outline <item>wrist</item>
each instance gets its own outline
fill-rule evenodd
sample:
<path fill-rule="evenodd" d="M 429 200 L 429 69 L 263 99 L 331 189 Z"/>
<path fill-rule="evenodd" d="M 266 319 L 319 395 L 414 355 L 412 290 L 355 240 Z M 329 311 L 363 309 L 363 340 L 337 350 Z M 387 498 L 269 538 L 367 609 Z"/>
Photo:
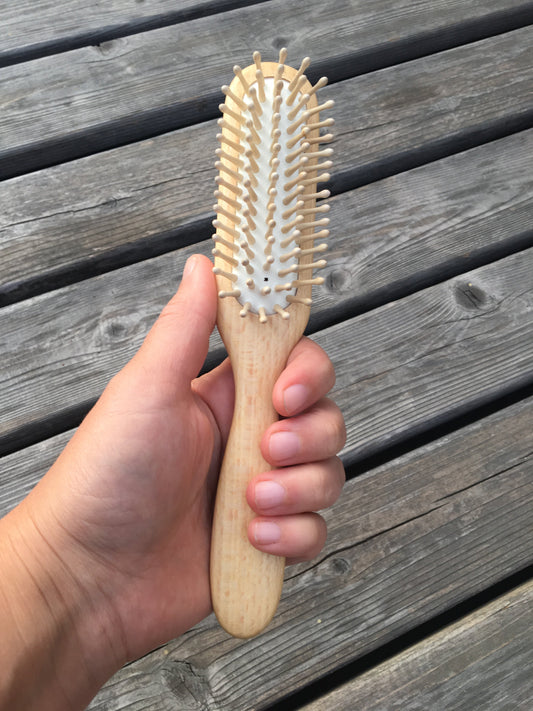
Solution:
<path fill-rule="evenodd" d="M 0 522 L 0 568 L 2 572 L 0 583 L 2 641 L 0 645 L 0 668 L 8 670 L 0 684 L 0 709 L 83 709 L 100 687 L 125 661 L 121 644 L 117 642 L 116 627 L 105 598 L 89 565 L 70 542 L 66 545 L 59 528 L 36 518 L 27 500 Z"/>

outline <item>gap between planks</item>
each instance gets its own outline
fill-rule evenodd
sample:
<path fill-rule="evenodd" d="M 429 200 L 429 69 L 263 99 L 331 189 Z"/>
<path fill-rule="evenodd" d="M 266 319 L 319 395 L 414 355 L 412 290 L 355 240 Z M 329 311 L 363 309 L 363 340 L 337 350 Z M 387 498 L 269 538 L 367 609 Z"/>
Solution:
<path fill-rule="evenodd" d="M 313 686 L 318 693 L 315 700 L 311 700 L 311 688 L 294 698 L 271 707 L 269 711 L 350 711 L 357 708 L 373 711 L 414 711 L 421 708 L 454 711 L 467 708 L 472 711 L 528 710 L 533 694 L 533 684 L 529 671 L 533 663 L 533 649 L 530 643 L 528 632 L 533 626 L 533 581 L 528 580 L 508 591 L 441 629 L 367 670 L 352 669 L 353 678 L 349 679 L 346 672 L 340 676 L 345 678 L 326 694 L 330 681 L 316 682 Z M 306 695 L 309 702 L 302 704 Z"/>
<path fill-rule="evenodd" d="M 214 124 L 207 123 L 126 147 L 100 154 L 8 181 L 3 184 L 1 218 L 3 234 L 0 264 L 0 302 L 5 304 L 53 288 L 90 276 L 143 259 L 208 236 L 214 174 L 212 163 Z M 445 145 L 451 150 L 450 135 L 454 134 L 458 149 L 499 132 L 502 126 L 513 127 L 522 120 L 528 105 L 528 86 L 532 75 L 522 35 L 512 33 L 493 42 L 481 43 L 387 71 L 378 76 L 368 76 L 326 88 L 324 97 L 336 100 L 336 141 L 335 172 L 329 186 L 342 191 L 420 160 L 429 162 Z M 510 178 L 513 184 L 523 174 L 527 188 L 530 172 L 524 167 L 525 155 L 512 155 L 517 175 Z M 504 145 L 514 151 L 515 141 L 489 143 L 485 160 L 489 160 L 492 149 L 498 161 Z M 527 155 L 533 134 L 524 131 L 518 141 L 523 141 L 523 152 Z M 472 185 L 467 162 L 457 161 L 464 178 Z M 491 61 L 508 68 L 494 77 Z M 473 149 L 472 160 L 483 160 L 483 153 Z M 357 117 L 354 121 L 353 95 L 358 96 Z M 147 166 L 140 178 L 137 165 Z M 451 187 L 444 185 L 440 189 L 450 193 Z M 176 161 L 168 161 L 168 155 L 177 156 Z M 472 64 L 477 67 L 475 72 L 467 71 Z"/>
<path fill-rule="evenodd" d="M 425 290 L 316 334 L 313 338 L 329 352 L 338 373 L 334 397 L 345 413 L 349 424 L 345 463 L 370 457 L 384 449 L 530 383 L 533 363 L 528 345 L 530 335 L 533 250 L 528 250 Z M 76 285 L 77 311 L 72 315 L 68 308 L 73 299 L 70 289 L 31 304 L 23 303 L 2 326 L 10 350 L 3 353 L 3 368 L 11 376 L 4 381 L 3 453 L 19 448 L 21 427 L 34 428 L 35 436 L 46 421 L 63 413 L 65 402 L 82 404 L 94 400 L 110 378 L 137 350 L 150 323 L 162 304 L 152 304 L 148 312 L 143 311 L 153 293 L 157 265 L 144 264 L 142 277 L 134 280 L 134 294 L 119 296 L 115 282 L 109 282 L 116 304 L 109 300 L 102 279 Z M 79 356 L 75 368 L 67 367 L 73 343 Z M 54 318 L 46 303 L 53 296 Z M 215 336 L 211 351 L 221 346 Z M 28 341 L 35 345 L 29 353 L 25 345 Z M 90 310 L 83 314 L 82 303 Z M 0 319 L 9 312 L 2 310 Z"/>
<path fill-rule="evenodd" d="M 41 58 L 91 45 L 107 43 L 131 35 L 147 32 L 200 18 L 270 1 L 263 0 L 207 0 L 202 3 L 197 0 L 182 0 L 180 10 L 175 10 L 174 0 L 167 0 L 169 11 L 161 12 L 161 1 L 158 14 L 137 3 L 132 14 L 131 3 L 114 3 L 108 10 L 108 15 L 103 18 L 101 8 L 94 17 L 87 16 L 92 8 L 80 0 L 67 0 L 68 8 L 58 14 L 58 2 L 53 7 L 53 16 L 43 15 L 43 8 L 30 1 L 25 8 L 19 3 L 11 18 L 7 16 L 12 7 L 4 9 L 3 19 L 6 32 L 0 52 L 0 68 L 12 64 Z M 357 56 L 357 73 L 364 73 L 499 34 L 525 26 L 533 20 L 533 6 L 528 3 L 494 12 L 481 20 L 468 21 L 450 26 L 446 32 L 440 31 L 417 37 L 415 42 L 408 39 L 389 43 L 386 47 Z M 330 69 L 336 81 L 346 77 L 346 57 L 331 64 Z"/>
<path fill-rule="evenodd" d="M 215 115 L 218 97 L 213 88 L 224 82 L 227 75 L 221 63 L 217 66 L 200 51 L 193 81 L 186 58 L 176 56 L 176 47 L 186 43 L 181 24 L 172 29 L 156 30 L 147 37 L 138 34 L 119 41 L 107 57 L 93 57 L 95 49 L 89 48 L 38 60 L 33 68 L 29 62 L 22 77 L 18 65 L 3 69 L 10 92 L 4 97 L 7 107 L 0 122 L 3 140 L 1 177 L 10 177 L 142 139 L 211 118 Z M 248 60 L 237 47 L 250 45 L 250 26 L 257 29 L 256 46 L 266 57 L 271 51 L 272 34 L 276 28 L 285 41 L 291 27 L 294 35 L 288 49 L 296 56 L 311 55 L 315 60 L 315 68 L 308 73 L 313 80 L 316 70 L 329 71 L 332 80 L 346 78 L 358 73 L 346 67 L 358 66 L 360 52 L 386 53 L 387 47 L 399 40 L 417 48 L 426 34 L 432 36 L 428 46 L 435 47 L 435 37 L 456 36 L 460 25 L 459 17 L 468 24 L 483 23 L 492 15 L 500 17 L 502 1 L 486 0 L 492 11 L 482 10 L 456 1 L 444 3 L 440 14 L 420 11 L 420 5 L 412 6 L 412 0 L 404 0 L 401 7 L 394 3 L 395 27 L 386 21 L 389 0 L 368 16 L 359 3 L 354 3 L 354 14 L 347 17 L 344 9 L 330 12 L 324 20 L 323 33 L 314 32 L 312 42 L 300 36 L 300 11 L 311 12 L 308 0 L 299 8 L 292 2 L 289 10 L 278 0 L 267 4 L 271 23 L 257 22 L 258 6 L 217 16 L 194 21 L 187 28 L 208 46 L 216 45 L 222 33 L 231 31 L 235 41 L 235 57 L 228 57 L 228 68 L 236 61 Z M 182 73 L 165 71 L 159 81 L 153 76 L 143 84 L 140 80 L 153 64 L 162 71 L 165 56 L 171 64 L 182 66 Z M 84 94 L 90 96 L 82 112 L 69 109 L 73 95 L 83 99 Z M 54 88 L 43 103 L 39 96 L 51 80 Z M 331 36 L 335 36 L 336 59 L 331 57 Z M 520 4 L 517 9 L 533 13 L 530 3 Z M 344 77 L 335 72 L 335 63 L 344 69 Z M 513 12 L 517 10 L 516 2 L 505 0 Z M 21 109 L 19 95 L 28 97 Z M 81 67 L 81 74 L 72 72 L 73 65 Z M 156 97 L 152 88 L 156 83 L 159 89 Z M 353 55 L 354 45 L 361 49 Z M 55 113 L 60 120 L 50 120 Z M 35 135 L 41 136 L 36 144 Z"/>
<path fill-rule="evenodd" d="M 5 31 L 0 50 L 0 67 L 41 58 L 78 49 L 89 45 L 100 46 L 124 37 L 170 26 L 256 4 L 261 4 L 270 0 L 180 0 L 180 9 L 176 9 L 176 0 L 159 0 L 156 13 L 152 8 L 153 3 L 143 4 L 137 0 L 134 6 L 127 0 L 120 0 L 104 6 L 93 6 L 82 0 L 65 0 L 48 5 L 26 0 L 3 8 L 3 26 Z M 107 47 L 101 47 L 102 51 L 106 51 Z"/>
<path fill-rule="evenodd" d="M 103 689 L 90 707 L 91 711 L 103 711 L 111 702 L 115 709 L 127 708 L 132 698 L 142 699 L 146 705 L 189 704 L 188 708 L 233 711 L 268 708 L 275 701 L 306 686 L 334 670 L 359 659 L 522 569 L 531 561 L 533 523 L 532 515 L 530 402 L 520 403 L 349 482 L 340 501 L 326 513 L 330 533 L 326 549 L 318 560 L 289 569 L 279 612 L 266 634 L 247 642 L 230 640 L 211 617 L 189 633 L 122 670 Z"/>

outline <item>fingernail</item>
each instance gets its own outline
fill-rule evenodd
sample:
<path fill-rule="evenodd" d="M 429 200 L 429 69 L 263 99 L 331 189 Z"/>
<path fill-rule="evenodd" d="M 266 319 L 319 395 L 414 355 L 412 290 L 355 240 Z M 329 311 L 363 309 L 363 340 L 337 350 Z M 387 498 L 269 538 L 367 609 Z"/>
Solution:
<path fill-rule="evenodd" d="M 276 523 L 262 521 L 264 522 L 257 522 L 254 527 L 254 536 L 255 542 L 264 545 L 271 544 L 279 541 L 281 534 L 280 528 Z"/>
<path fill-rule="evenodd" d="M 300 451 L 300 442 L 297 435 L 288 431 L 281 431 L 271 435 L 269 443 L 269 451 L 272 459 L 279 463 L 290 459 Z"/>
<path fill-rule="evenodd" d="M 184 278 L 190 275 L 193 271 L 196 266 L 197 261 L 194 256 L 190 256 L 192 257 L 189 257 L 184 268 L 183 274 L 183 278 Z"/>
<path fill-rule="evenodd" d="M 279 505 L 283 502 L 286 493 L 284 487 L 277 483 L 272 481 L 263 481 L 256 484 L 255 489 L 255 501 L 259 509 L 269 509 Z"/>
<path fill-rule="evenodd" d="M 283 399 L 286 412 L 291 414 L 300 410 L 308 402 L 309 392 L 307 387 L 300 384 L 296 384 L 286 388 L 283 394 Z"/>

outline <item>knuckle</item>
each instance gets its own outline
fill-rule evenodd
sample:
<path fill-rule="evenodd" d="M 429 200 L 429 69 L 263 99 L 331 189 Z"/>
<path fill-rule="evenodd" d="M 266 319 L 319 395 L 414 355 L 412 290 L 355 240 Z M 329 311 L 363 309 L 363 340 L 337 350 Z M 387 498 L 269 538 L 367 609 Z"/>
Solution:
<path fill-rule="evenodd" d="M 327 462 L 327 474 L 325 483 L 324 502 L 324 508 L 330 507 L 337 501 L 339 497 L 345 482 L 345 478 L 344 468 L 341 461 L 338 457 L 334 457 Z"/>
<path fill-rule="evenodd" d="M 324 519 L 318 514 L 316 514 L 317 524 L 317 536 L 312 554 L 312 558 L 316 557 L 320 552 L 323 548 L 326 542 L 327 538 L 327 525 Z"/>
<path fill-rule="evenodd" d="M 342 449 L 346 440 L 346 429 L 344 419 L 340 410 L 334 402 L 330 401 L 330 412 L 326 422 L 324 423 L 328 441 L 330 443 L 334 453 L 336 453 Z"/>
<path fill-rule="evenodd" d="M 332 389 L 335 384 L 336 380 L 336 373 L 332 361 L 327 356 L 327 370 L 326 374 L 327 380 L 329 386 L 328 389 L 328 393 Z"/>

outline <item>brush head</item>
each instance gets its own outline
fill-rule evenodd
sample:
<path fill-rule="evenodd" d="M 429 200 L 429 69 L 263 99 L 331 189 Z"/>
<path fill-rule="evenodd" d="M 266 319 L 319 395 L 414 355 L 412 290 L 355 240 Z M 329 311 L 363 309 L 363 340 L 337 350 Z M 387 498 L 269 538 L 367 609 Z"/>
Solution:
<path fill-rule="evenodd" d="M 322 277 L 313 277 L 313 270 L 325 267 L 325 260 L 316 258 L 326 250 L 326 243 L 314 244 L 328 236 L 328 205 L 316 201 L 330 196 L 328 190 L 317 191 L 317 183 L 329 180 L 331 148 L 320 150 L 319 144 L 332 141 L 331 134 L 319 135 L 333 124 L 333 119 L 320 120 L 319 113 L 333 105 L 331 100 L 319 106 L 316 93 L 328 81 L 323 77 L 313 87 L 303 73 L 310 62 L 306 57 L 298 70 L 285 66 L 286 50 L 281 49 L 278 63 L 263 63 L 258 52 L 253 53 L 254 63 L 245 69 L 234 67 L 235 77 L 230 86 L 221 87 L 226 99 L 220 107 L 223 116 L 219 121 L 217 175 L 215 234 L 215 268 L 221 298 L 236 298 L 241 305 L 240 315 L 256 314 L 264 324 L 270 316 L 289 319 L 292 303 L 310 307 L 311 285 L 323 283 Z"/>

